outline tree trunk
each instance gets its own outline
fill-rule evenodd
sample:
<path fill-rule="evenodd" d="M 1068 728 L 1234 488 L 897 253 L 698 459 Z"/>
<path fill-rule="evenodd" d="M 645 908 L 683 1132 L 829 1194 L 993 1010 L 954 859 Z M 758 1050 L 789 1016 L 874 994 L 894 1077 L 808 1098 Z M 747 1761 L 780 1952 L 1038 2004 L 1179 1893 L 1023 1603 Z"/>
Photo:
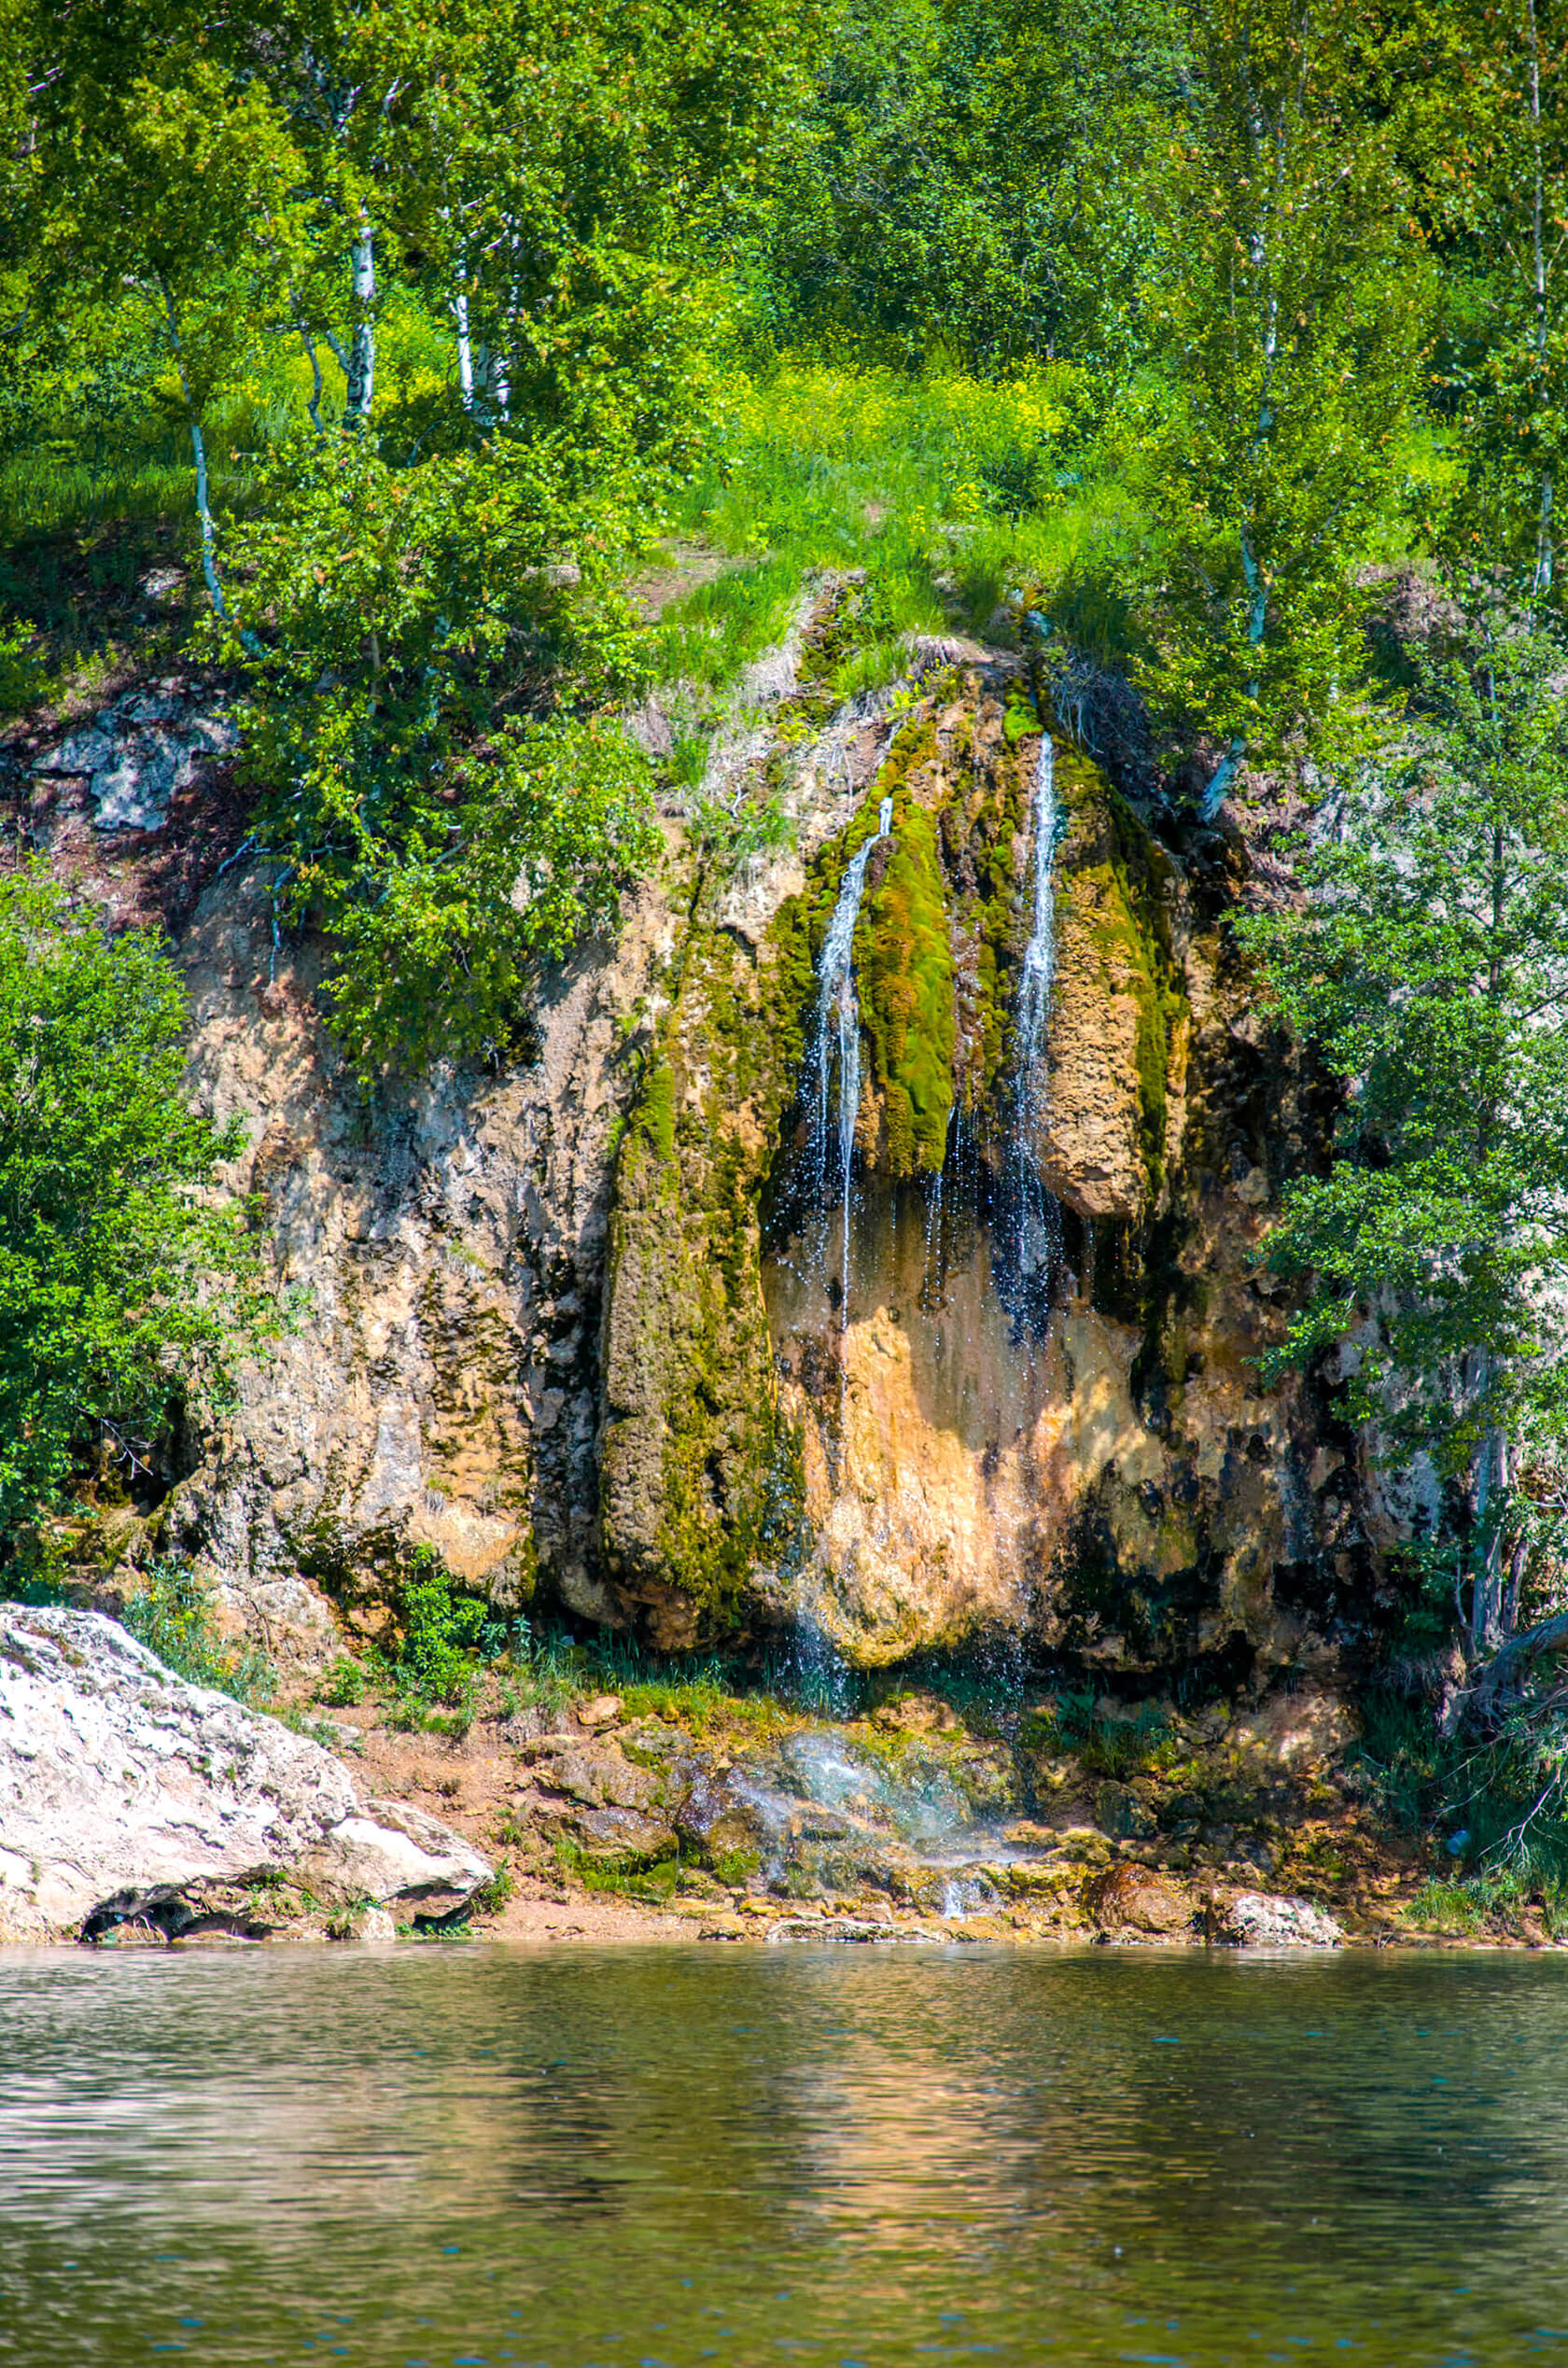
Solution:
<path fill-rule="evenodd" d="M 345 401 L 345 424 L 356 428 L 369 418 L 373 399 L 375 349 L 374 340 L 375 272 L 373 229 L 363 210 L 352 250 L 353 323 Z"/>
<path fill-rule="evenodd" d="M 307 408 L 317 436 L 321 437 L 326 434 L 320 413 L 320 404 L 324 389 L 322 373 L 316 347 L 313 337 L 302 321 L 298 324 L 298 329 L 313 372 L 313 393 L 307 403 Z"/>
<path fill-rule="evenodd" d="M 194 462 L 196 499 L 200 531 L 203 572 L 213 610 L 219 618 L 227 618 L 228 612 L 216 564 L 215 536 L 210 502 L 207 461 L 203 430 L 186 371 L 184 354 L 173 296 L 166 281 L 161 284 L 171 354 L 175 362 L 187 412 Z"/>
<path fill-rule="evenodd" d="M 474 410 L 474 379 L 472 351 L 469 330 L 468 294 L 465 287 L 459 285 L 453 298 L 453 308 L 456 328 L 456 341 L 460 396 L 465 412 L 471 415 Z"/>
<path fill-rule="evenodd" d="M 1547 396 L 1547 375 L 1549 354 L 1549 328 L 1544 225 L 1546 201 L 1542 126 L 1540 42 L 1535 0 L 1527 0 L 1526 16 L 1529 40 L 1530 109 L 1533 164 L 1533 288 L 1535 344 L 1543 403 Z M 1554 572 L 1553 521 L 1553 478 L 1549 465 L 1543 468 L 1533 592 L 1539 599 L 1551 591 Z"/>

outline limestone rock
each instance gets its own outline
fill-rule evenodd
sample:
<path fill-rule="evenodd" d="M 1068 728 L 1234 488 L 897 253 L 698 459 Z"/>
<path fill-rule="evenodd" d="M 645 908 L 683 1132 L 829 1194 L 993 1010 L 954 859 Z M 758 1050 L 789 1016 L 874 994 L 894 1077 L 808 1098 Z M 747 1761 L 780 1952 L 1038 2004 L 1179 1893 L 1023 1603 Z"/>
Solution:
<path fill-rule="evenodd" d="M 904 1690 L 879 1705 L 873 1715 L 873 1723 L 886 1732 L 899 1734 L 953 1734 L 961 1731 L 962 1723 L 950 1703 L 939 1696 L 925 1690 Z"/>
<path fill-rule="evenodd" d="M 720 736 L 706 791 L 741 813 L 753 794 L 781 801 L 794 843 L 725 870 L 667 817 L 668 865 L 628 902 L 618 943 L 589 945 L 540 987 L 526 1044 L 497 1072 L 437 1068 L 368 1114 L 321 1008 L 322 951 L 307 931 L 275 945 L 266 867 L 235 863 L 212 878 L 176 947 L 193 996 L 192 1078 L 214 1119 L 242 1118 L 250 1144 L 229 1181 L 251 1195 L 296 1317 L 132 1551 L 189 1554 L 233 1622 L 281 1660 L 319 1666 L 339 1648 L 329 1596 L 352 1628 L 376 1634 L 411 1554 L 423 1548 L 507 1615 L 535 1602 L 677 1648 L 814 1623 L 839 1654 L 866 1668 L 1005 1637 L 1090 1670 L 1165 1674 L 1194 1660 L 1314 1669 L 1332 1606 L 1369 1601 L 1368 1567 L 1394 1533 L 1370 1460 L 1325 1427 L 1317 1380 L 1262 1390 L 1258 1366 L 1288 1319 L 1254 1260 L 1280 1187 L 1311 1152 L 1322 1119 L 1283 1034 L 1253 1010 L 1222 932 L 1243 866 L 1149 829 L 1083 757 L 1058 742 L 1057 960 L 1036 1166 L 1063 1208 L 1060 1256 L 1004 1238 L 1016 1114 L 1014 1027 L 1030 901 L 1029 793 L 1040 727 L 1018 658 L 969 644 L 916 648 L 895 716 L 891 683 L 825 714 L 839 625 L 823 585 L 744 693 L 755 708 Z M 815 1095 L 800 1096 L 819 946 L 852 842 L 887 793 L 920 879 L 870 867 L 855 952 L 863 1057 L 847 1290 L 843 1210 L 812 1176 Z M 66 734 L 41 768 L 105 784 L 122 748 L 190 744 L 198 724 L 186 692 L 159 684 Z M 941 1178 L 905 1155 L 935 1143 L 950 1092 L 956 1113 Z M 1050 1306 L 1020 1307 L 1019 1276 L 1045 1268 Z M 1298 1745 L 1259 1738 L 1259 1749 L 1295 1768 Z"/>
<path fill-rule="evenodd" d="M 676 1833 L 665 1820 L 629 1809 L 606 1807 L 581 1811 L 566 1821 L 566 1829 L 593 1860 L 612 1864 L 650 1865 L 677 1857 L 679 1845 Z"/>
<path fill-rule="evenodd" d="M 1149 1840 L 1158 1831 L 1158 1820 L 1131 1787 L 1124 1784 L 1108 1782 L 1099 1787 L 1095 1799 L 1095 1813 L 1100 1828 L 1113 1839 Z"/>
<path fill-rule="evenodd" d="M 1211 1937 L 1223 1942 L 1246 1947 L 1331 1949 L 1341 1944 L 1346 1937 L 1343 1928 L 1333 1916 L 1302 1899 L 1245 1892 L 1211 1911 Z"/>
<path fill-rule="evenodd" d="M 1084 1890 L 1084 1906 L 1095 1923 L 1107 1933 L 1128 1931 L 1155 1938 L 1174 1938 L 1191 1935 L 1196 1915 L 1191 1900 L 1157 1873 L 1135 1865 L 1118 1864 L 1094 1879 Z"/>
<path fill-rule="evenodd" d="M 689 1772 L 686 1788 L 675 1816 L 681 1841 L 707 1860 L 718 1861 L 756 1851 L 766 1836 L 768 1825 L 755 1801 L 739 1788 L 730 1773 L 697 1765 Z"/>
<path fill-rule="evenodd" d="M 1176 869 L 1147 832 L 1076 760 L 1057 758 L 1057 776 L 1069 819 L 1057 860 L 1057 959 L 1049 1037 L 1049 1072 L 1038 1160 L 1045 1187 L 1085 1219 L 1137 1222 L 1159 1203 L 1168 1171 L 1181 1154 L 1190 1025 L 1185 963 L 1187 930 Z"/>
<path fill-rule="evenodd" d="M 115 1623 L 95 1613 L 0 1604 L 0 1938 L 59 1937 L 78 1929 L 93 1910 L 122 1895 L 277 1871 L 297 1873 L 318 1889 L 385 1902 L 467 1897 L 491 1875 L 485 1861 L 451 1829 L 405 1804 L 360 1797 L 349 1770 L 318 1744 L 222 1694 L 177 1678 Z"/>
<path fill-rule="evenodd" d="M 264 1364 L 242 1374 L 238 1405 L 199 1469 L 177 1487 L 161 1518 L 160 1545 L 191 1555 L 234 1621 L 283 1662 L 311 1668 L 340 1649 L 325 1592 L 354 1623 L 372 1627 L 390 1581 L 414 1549 L 431 1548 L 458 1579 L 511 1612 L 531 1600 L 541 1569 L 554 1593 L 588 1618 L 623 1618 L 597 1563 L 597 1369 L 613 1134 L 624 1106 L 622 1021 L 666 949 L 667 906 L 654 887 L 628 908 L 620 946 L 591 948 L 550 982 L 537 1016 L 537 1056 L 494 1077 L 436 1070 L 367 1137 L 358 1095 L 316 1008 L 321 952 L 308 937 L 278 952 L 273 988 L 271 908 L 264 874 L 239 868 L 208 891 L 178 949 L 193 1002 L 192 1070 L 203 1105 L 219 1123 L 238 1115 L 250 1139 L 232 1183 L 259 1196 L 280 1281 L 294 1289 L 297 1315 Z"/>

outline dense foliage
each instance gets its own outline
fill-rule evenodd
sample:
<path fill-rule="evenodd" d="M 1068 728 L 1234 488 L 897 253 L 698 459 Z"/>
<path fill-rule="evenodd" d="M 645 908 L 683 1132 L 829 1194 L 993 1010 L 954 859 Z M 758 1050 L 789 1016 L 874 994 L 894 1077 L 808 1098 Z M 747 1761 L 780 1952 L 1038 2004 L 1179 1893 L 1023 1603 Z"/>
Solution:
<path fill-rule="evenodd" d="M 1268 1245 L 1276 1268 L 1311 1277 L 1310 1298 L 1293 1326 L 1289 1355 L 1303 1362 L 1349 1337 L 1355 1342 L 1351 1402 L 1458 1499 L 1433 1525 L 1463 1541 L 1448 1579 L 1468 1578 L 1475 1642 L 1494 1648 L 1516 1624 L 1534 1547 L 1561 1553 L 1563 1540 L 1531 1518 L 1545 1499 L 1557 1508 L 1568 1453 L 1563 1286 L 1568 1274 L 1568 728 L 1562 649 L 1543 636 L 1481 630 L 1457 655 L 1422 666 L 1421 711 L 1407 743 L 1353 781 L 1301 862 L 1308 901 L 1246 930 L 1267 957 L 1279 1007 L 1345 1084 L 1336 1157 L 1326 1175 L 1296 1184 Z"/>
<path fill-rule="evenodd" d="M 201 1196 L 217 1164 L 240 1148 L 238 1129 L 218 1130 L 189 1107 L 184 1087 L 184 990 L 157 937 L 140 929 L 106 938 L 99 919 L 35 869 L 0 878 L 0 1568 L 27 1555 L 27 1525 L 57 1506 L 83 1466 L 94 1466 L 112 1497 L 166 1476 L 173 1435 L 199 1397 L 222 1392 L 233 1343 L 258 1328 L 263 1307 L 242 1213 L 209 1206 Z"/>

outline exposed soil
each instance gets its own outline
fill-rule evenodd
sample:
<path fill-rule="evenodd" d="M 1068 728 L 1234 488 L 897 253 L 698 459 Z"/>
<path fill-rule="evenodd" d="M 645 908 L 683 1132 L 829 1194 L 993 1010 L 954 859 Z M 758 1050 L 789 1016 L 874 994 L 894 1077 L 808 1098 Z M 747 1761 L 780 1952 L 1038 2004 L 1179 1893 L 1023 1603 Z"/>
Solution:
<path fill-rule="evenodd" d="M 370 1703 L 310 1716 L 348 1758 L 366 1791 L 410 1800 L 453 1825 L 503 1870 L 510 1896 L 469 1926 L 476 1935 L 533 1942 L 823 1938 L 1169 1945 L 1231 1938 L 1234 1902 L 1253 1896 L 1309 1900 L 1361 1945 L 1541 1947 L 1553 1944 L 1543 1907 L 1526 1904 L 1474 1934 L 1425 1932 L 1407 1911 L 1435 1865 L 1426 1848 L 1382 1829 L 1344 1772 L 1344 1717 L 1325 1698 L 1281 1697 L 1225 1722 L 1211 1711 L 1208 1742 L 1164 1784 L 1157 1772 L 1123 1785 L 1064 1757 L 1037 1760 L 1033 1815 L 1000 1799 L 978 1896 L 922 1877 L 885 1817 L 835 1815 L 803 1795 L 760 1850 L 736 1850 L 735 1807 L 772 1780 L 792 1737 L 861 1766 L 980 1782 L 1007 1758 L 988 1722 L 977 1732 L 931 1697 L 912 1696 L 870 1718 L 833 1727 L 803 1718 L 772 1731 L 709 1721 L 697 1735 L 672 1718 L 633 1715 L 613 1696 L 557 1713 L 481 1716 L 462 1734 L 407 1731 Z M 1170 1785 L 1211 1786 L 1232 1824 L 1176 1818 Z M 709 1836 L 704 1843 L 690 1799 L 706 1800 Z M 1121 1820 L 1152 1829 L 1134 1838 L 1105 1830 Z M 605 1834 L 629 1843 L 618 1859 Z"/>

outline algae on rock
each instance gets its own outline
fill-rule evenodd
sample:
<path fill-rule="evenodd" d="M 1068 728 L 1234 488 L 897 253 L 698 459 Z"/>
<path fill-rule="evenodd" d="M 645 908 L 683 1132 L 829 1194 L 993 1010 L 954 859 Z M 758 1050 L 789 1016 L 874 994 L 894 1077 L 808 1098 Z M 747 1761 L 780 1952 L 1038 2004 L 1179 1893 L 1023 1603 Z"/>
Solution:
<path fill-rule="evenodd" d="M 893 1180 L 942 1170 L 954 1096 L 954 968 L 946 896 L 932 816 L 911 799 L 896 807 L 889 853 L 866 898 L 857 936 L 862 1021 L 872 1048 L 872 1074 L 882 1100 L 883 1137 L 877 1166 Z"/>
<path fill-rule="evenodd" d="M 794 1091 L 804 1038 L 802 981 L 775 932 L 755 948 L 701 916 L 693 919 L 678 987 L 621 1147 L 609 1234 L 602 1360 L 601 1523 L 606 1569 L 622 1598 L 646 1607 L 651 1636 L 664 1646 L 688 1646 L 733 1623 L 738 1591 L 760 1553 L 780 1452 L 773 1354 L 762 1294 L 758 1204 L 784 1111 Z"/>

